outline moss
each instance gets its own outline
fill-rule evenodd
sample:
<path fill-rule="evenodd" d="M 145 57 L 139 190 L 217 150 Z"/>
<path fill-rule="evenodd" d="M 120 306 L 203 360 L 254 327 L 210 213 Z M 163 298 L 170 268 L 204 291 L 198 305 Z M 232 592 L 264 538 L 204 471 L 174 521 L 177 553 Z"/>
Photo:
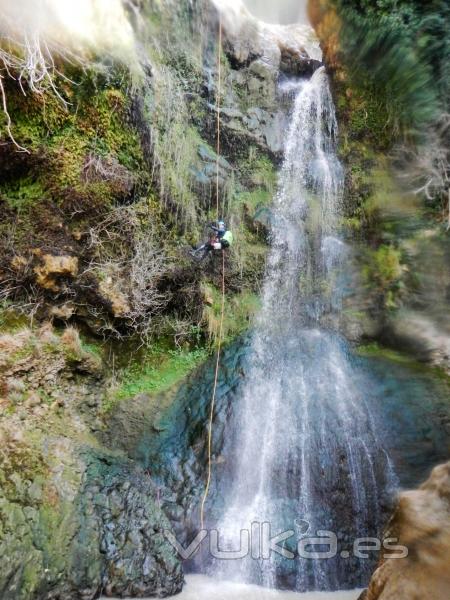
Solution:
<path fill-rule="evenodd" d="M 375 90 L 371 89 L 363 89 L 351 94 L 347 106 L 345 110 L 348 111 L 348 129 L 352 138 L 357 139 L 369 139 L 374 146 L 380 150 L 387 148 L 392 144 L 392 132 L 386 119 L 385 107 L 381 101 L 377 100 L 377 95 Z"/>
<path fill-rule="evenodd" d="M 360 231 L 362 226 L 360 218 L 357 216 L 353 216 L 351 217 L 344 217 L 340 220 L 340 224 L 343 228 L 345 230 L 349 230 L 353 232 L 357 232 Z"/>
<path fill-rule="evenodd" d="M 341 17 L 340 38 L 340 60 L 345 62 L 352 88 L 365 93 L 366 98 L 375 98 L 382 111 L 382 116 L 389 126 L 391 137 L 404 133 L 420 136 L 429 124 L 436 118 L 442 106 L 438 95 L 447 96 L 448 83 L 443 65 L 448 52 L 450 39 L 445 24 L 449 14 L 444 14 L 444 3 L 427 3 L 388 1 L 355 3 L 339 0 L 333 3 Z"/>
<path fill-rule="evenodd" d="M 385 307 L 389 309 L 398 307 L 398 300 L 404 286 L 402 279 L 403 274 L 407 269 L 402 260 L 402 252 L 390 245 L 382 245 L 376 250 L 369 250 L 366 256 L 366 261 L 363 267 L 363 276 L 367 285 L 374 286 L 383 294 Z"/>
<path fill-rule="evenodd" d="M 196 173 L 199 173 L 202 166 L 198 152 L 201 146 L 208 148 L 207 144 L 191 121 L 188 104 L 185 97 L 184 82 L 173 69 L 161 67 L 156 76 L 154 89 L 147 97 L 147 118 L 154 128 L 154 150 L 158 163 L 158 172 L 161 200 L 175 208 L 177 222 L 179 216 L 184 228 L 190 230 L 197 228 L 198 222 L 198 215 L 201 211 L 199 204 L 199 199 L 194 192 Z"/>
<path fill-rule="evenodd" d="M 255 315 L 260 307 L 260 300 L 258 296 L 250 291 L 244 291 L 234 295 L 229 295 L 225 296 L 224 316 L 222 332 L 222 339 L 226 344 L 249 328 Z M 207 301 L 204 310 L 203 317 L 208 329 L 210 340 L 212 345 L 216 345 L 219 339 L 221 327 L 222 305 L 222 295 L 220 291 L 211 284 L 204 284 L 203 289 L 203 293 Z"/>
<path fill-rule="evenodd" d="M 22 575 L 21 595 L 23 593 L 23 597 L 32 598 L 39 587 L 41 580 L 41 565 L 37 564 L 33 561 L 34 562 L 28 562 L 23 566 Z"/>
<path fill-rule="evenodd" d="M 367 275 L 373 280 L 377 282 L 382 288 L 390 285 L 401 277 L 403 270 L 401 263 L 401 252 L 391 246 L 381 245 L 376 251 L 372 251 L 371 254 L 372 267 Z"/>
<path fill-rule="evenodd" d="M 88 232 L 118 204 L 129 204 L 139 215 L 143 230 L 151 222 L 157 244 L 167 259 L 167 269 L 161 279 L 163 288 L 171 278 L 174 264 L 182 264 L 196 288 L 211 275 L 200 272 L 179 250 L 185 245 L 197 243 L 201 238 L 203 225 L 213 218 L 211 207 L 215 205 L 214 167 L 216 158 L 214 148 L 215 123 L 205 95 L 205 62 L 215 55 L 214 48 L 205 48 L 194 33 L 203 27 L 194 10 L 187 16 L 179 6 L 168 11 L 162 3 L 144 8 L 149 17 L 149 54 L 152 65 L 152 85 L 136 90 L 126 69 L 109 65 L 87 66 L 85 70 L 65 64 L 63 71 L 76 85 L 62 79 L 56 83 L 67 102 L 67 107 L 52 95 L 22 97 L 13 81 L 7 81 L 11 115 L 17 140 L 32 152 L 23 165 L 26 177 L 17 177 L 13 167 L 10 172 L 14 183 L 4 201 L 11 210 L 5 231 L 15 223 L 14 251 L 27 258 L 35 248 L 48 248 L 53 253 L 69 253 L 79 257 L 80 276 L 69 282 L 61 294 L 72 297 L 76 312 L 73 317 L 97 326 L 91 315 L 110 321 L 107 306 L 99 307 L 98 282 L 105 270 L 91 268 L 100 258 L 88 240 Z M 258 288 L 263 271 L 266 252 L 264 218 L 255 219 L 255 214 L 270 204 L 276 187 L 277 175 L 272 161 L 256 145 L 248 148 L 246 140 L 242 145 L 243 161 L 230 157 L 234 164 L 221 163 L 221 174 L 224 180 L 222 198 L 226 216 L 235 233 L 236 243 L 230 255 L 230 276 L 234 280 L 233 291 Z M 92 175 L 87 167 L 92 157 L 118 165 L 130 176 L 131 185 L 118 185 L 113 177 Z M 127 254 L 122 245 L 102 240 L 102 251 L 109 261 L 133 260 L 132 250 Z M 38 316 L 45 318 L 55 298 L 47 292 Z M 20 300 L 25 298 L 33 284 L 32 266 L 30 277 L 19 287 Z M 114 319 L 114 331 L 127 336 L 132 326 Z M 185 301 L 181 318 L 197 319 L 189 301 Z M 224 81 L 228 81 L 228 61 L 223 53 Z M 128 282 L 125 274 L 116 285 L 124 289 Z M 181 303 L 169 301 L 168 313 Z M 152 210 L 140 211 L 145 202 Z M 20 222 L 16 213 L 20 205 Z"/>
<path fill-rule="evenodd" d="M 12 502 L 18 502 L 32 506 L 36 505 L 36 501 L 30 491 L 30 482 L 43 482 L 47 472 L 47 468 L 39 451 L 32 446 L 25 443 L 19 443 L 8 438 L 2 442 L 3 450 L 0 454 L 0 485 L 1 495 Z"/>
<path fill-rule="evenodd" d="M 1 192 L 7 203 L 10 208 L 15 209 L 19 212 L 29 208 L 34 204 L 42 200 L 46 195 L 44 188 L 41 182 L 29 177 L 25 178 L 19 179 L 2 187 Z"/>
<path fill-rule="evenodd" d="M 20 97 L 16 90 L 12 90 L 9 108 L 14 125 L 14 134 L 20 144 L 24 145 L 32 154 L 40 154 L 45 147 L 45 168 L 36 171 L 34 182 L 25 179 L 16 183 L 18 198 L 40 199 L 46 190 L 60 197 L 64 188 L 74 188 L 81 192 L 112 200 L 115 196 L 113 183 L 106 181 L 100 187 L 83 181 L 83 170 L 86 158 L 91 153 L 99 157 L 114 156 L 121 165 L 130 170 L 143 170 L 143 156 L 138 133 L 128 122 L 127 116 L 130 109 L 130 100 L 126 94 L 128 79 L 92 81 L 92 73 L 74 72 L 78 85 L 66 87 L 67 109 L 54 95 Z"/>
<path fill-rule="evenodd" d="M 34 336 L 30 334 L 24 342 L 19 348 L 15 349 L 13 348 L 11 352 L 6 351 L 4 358 L 4 364 L 6 368 L 11 366 L 25 359 L 30 359 L 40 351 L 38 341 Z"/>
<path fill-rule="evenodd" d="M 266 207 L 270 205 L 272 201 L 273 197 L 271 193 L 265 189 L 261 188 L 254 189 L 256 190 L 242 192 L 236 195 L 233 200 L 233 206 L 244 206 L 247 210 L 253 214 L 255 214 L 257 209 L 261 207 Z"/>
<path fill-rule="evenodd" d="M 102 408 L 107 412 L 120 400 L 131 398 L 141 393 L 156 394 L 161 393 L 170 389 L 182 380 L 202 362 L 206 359 L 208 354 L 206 349 L 198 348 L 192 350 L 176 349 L 168 350 L 161 347 L 155 347 L 140 360 L 121 371 L 118 376 L 118 384 L 107 394 Z"/>
<path fill-rule="evenodd" d="M 104 348 L 104 344 L 100 342 L 94 341 L 91 337 L 88 342 L 82 335 L 81 337 L 81 348 L 84 353 L 87 353 L 99 358 L 103 358 L 105 350 Z"/>
<path fill-rule="evenodd" d="M 29 318 L 20 312 L 14 309 L 5 301 L 0 302 L 0 333 L 13 333 L 26 327 L 29 325 Z"/>
<path fill-rule="evenodd" d="M 245 182 L 252 188 L 262 188 L 273 194 L 276 189 L 278 178 L 277 172 L 273 162 L 255 146 L 250 146 L 248 152 L 247 158 L 240 163 L 240 170 Z"/>
<path fill-rule="evenodd" d="M 255 291 L 257 290 L 264 274 L 266 256 L 267 258 L 268 247 L 260 238 L 258 232 L 250 232 L 246 227 L 242 222 L 234 228 L 235 241 L 231 253 L 233 265 L 233 275 L 236 283 L 240 282 L 243 288 Z"/>
<path fill-rule="evenodd" d="M 409 354 L 394 350 L 391 348 L 386 347 L 376 342 L 373 342 L 357 346 L 355 350 L 357 355 L 370 358 L 385 360 L 409 367 L 415 371 L 432 375 L 450 384 L 450 377 L 447 371 L 442 368 L 425 364 L 416 360 Z"/>

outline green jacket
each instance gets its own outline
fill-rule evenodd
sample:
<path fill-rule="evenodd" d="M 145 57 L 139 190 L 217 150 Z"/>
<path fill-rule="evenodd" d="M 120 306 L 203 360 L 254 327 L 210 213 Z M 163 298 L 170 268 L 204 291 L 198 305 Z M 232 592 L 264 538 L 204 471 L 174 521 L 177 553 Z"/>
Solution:
<path fill-rule="evenodd" d="M 222 240 L 228 242 L 229 245 L 231 246 L 233 242 L 233 235 L 231 231 L 227 230 L 224 235 L 223 234 Z"/>

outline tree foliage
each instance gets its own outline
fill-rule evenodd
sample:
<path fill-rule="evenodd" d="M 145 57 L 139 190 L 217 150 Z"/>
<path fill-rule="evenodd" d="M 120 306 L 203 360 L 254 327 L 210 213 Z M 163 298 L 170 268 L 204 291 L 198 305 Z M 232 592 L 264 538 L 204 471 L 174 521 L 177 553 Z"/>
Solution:
<path fill-rule="evenodd" d="M 415 0 L 335 0 L 343 25 L 341 36 L 343 55 L 355 78 L 384 98 L 389 116 L 400 132 L 419 138 L 426 127 L 440 118 L 442 112 L 448 111 L 450 78 L 449 67 L 450 47 L 450 5 L 443 0 L 435 0 L 425 3 Z"/>

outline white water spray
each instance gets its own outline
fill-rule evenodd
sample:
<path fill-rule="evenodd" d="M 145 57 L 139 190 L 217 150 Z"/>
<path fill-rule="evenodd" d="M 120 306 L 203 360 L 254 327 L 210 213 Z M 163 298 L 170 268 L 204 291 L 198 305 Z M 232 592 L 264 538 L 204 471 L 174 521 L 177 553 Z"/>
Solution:
<path fill-rule="evenodd" d="M 239 546 L 240 531 L 251 530 L 252 523 L 270 523 L 273 534 L 295 528 L 298 536 L 315 535 L 318 530 L 331 530 L 341 537 L 367 535 L 379 526 L 378 488 L 385 485 L 385 468 L 375 469 L 376 460 L 385 461 L 385 455 L 376 442 L 372 418 L 365 403 L 362 377 L 352 368 L 343 343 L 336 335 L 323 331 L 319 324 L 320 317 L 339 306 L 339 288 L 335 281 L 335 273 L 345 255 L 345 246 L 335 232 L 342 191 L 342 171 L 335 154 L 336 118 L 326 73 L 321 67 L 310 80 L 295 84 L 296 98 L 287 140 L 278 193 L 273 210 L 272 244 L 263 294 L 263 305 L 253 338 L 250 370 L 230 427 L 236 434 L 228 456 L 231 467 L 227 482 L 219 482 L 218 489 L 227 489 L 224 512 L 218 526 L 221 548 L 231 550 Z M 288 563 L 275 556 L 268 560 L 249 558 L 215 562 L 212 571 L 220 576 L 272 587 L 286 587 L 299 590 L 336 589 L 344 583 L 345 566 L 338 560 L 295 560 Z M 363 577 L 366 567 L 359 565 L 359 574 Z"/>

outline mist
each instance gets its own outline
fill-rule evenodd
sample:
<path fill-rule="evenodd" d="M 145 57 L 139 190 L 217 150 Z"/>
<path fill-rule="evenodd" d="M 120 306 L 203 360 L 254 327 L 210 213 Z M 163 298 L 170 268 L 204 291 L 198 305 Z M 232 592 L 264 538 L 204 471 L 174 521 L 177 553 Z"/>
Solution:
<path fill-rule="evenodd" d="M 132 50 L 134 43 L 133 31 L 128 19 L 121 0 L 0 0 L 0 33 L 19 45 L 32 43 L 37 36 L 49 43 L 57 43 L 64 47 L 78 50 L 89 49 L 114 53 Z"/>
<path fill-rule="evenodd" d="M 307 16 L 307 0 L 276 0 L 275 2 L 272 0 L 243 0 L 246 7 L 254 16 L 267 23 L 288 25 L 286 24 L 301 23 L 306 24 L 309 22 Z"/>

